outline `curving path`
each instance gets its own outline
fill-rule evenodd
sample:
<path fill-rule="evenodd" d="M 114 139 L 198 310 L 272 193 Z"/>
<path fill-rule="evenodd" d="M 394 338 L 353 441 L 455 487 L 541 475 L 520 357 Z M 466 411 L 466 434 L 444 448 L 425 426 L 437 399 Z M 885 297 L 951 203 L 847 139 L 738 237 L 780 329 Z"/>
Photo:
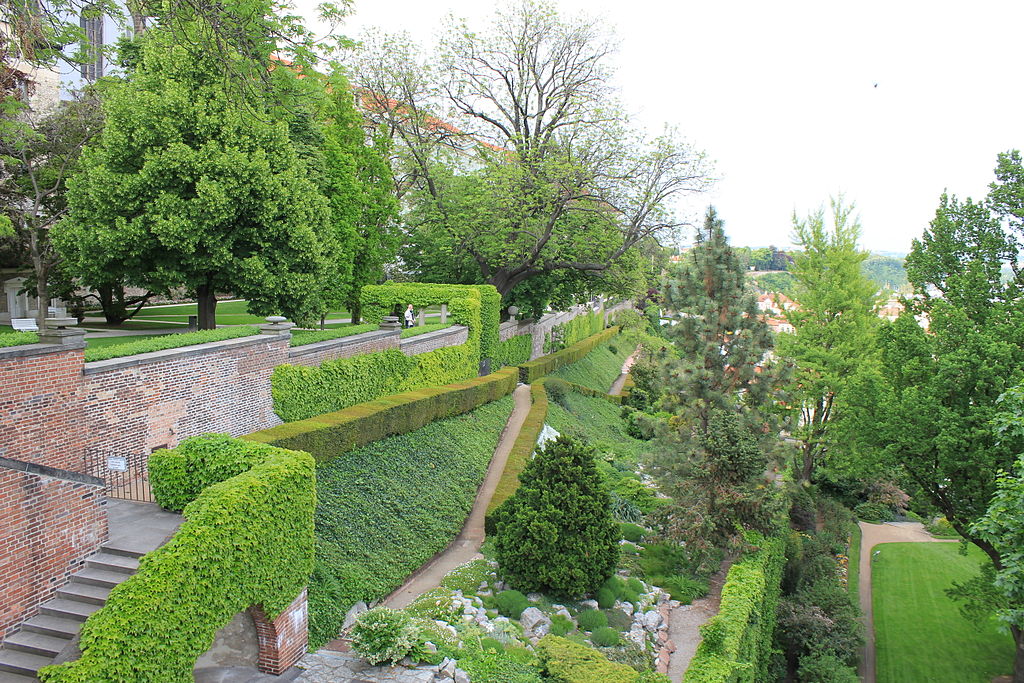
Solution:
<path fill-rule="evenodd" d="M 457 567 L 470 561 L 481 557 L 479 550 L 484 540 L 484 515 L 503 472 L 513 444 L 519 433 L 531 406 L 529 385 L 521 384 L 513 392 L 515 406 L 499 440 L 483 483 L 478 491 L 472 510 L 460 534 L 443 550 L 410 576 L 402 586 L 384 599 L 383 604 L 394 609 L 400 609 L 406 607 L 422 594 L 439 586 L 444 576 Z"/>
<path fill-rule="evenodd" d="M 632 354 L 625 360 L 619 376 L 614 382 L 608 393 L 611 395 L 617 395 L 621 393 L 626 379 L 631 368 L 640 350 L 639 344 Z"/>
<path fill-rule="evenodd" d="M 865 645 L 859 669 L 861 680 L 865 683 L 873 683 L 876 679 L 876 654 L 873 622 L 871 576 L 871 558 L 873 548 L 878 544 L 894 542 L 960 542 L 955 539 L 936 539 L 926 531 L 920 522 L 892 522 L 881 524 L 874 524 L 861 521 L 859 525 L 862 532 L 861 552 L 859 564 L 859 578 L 858 585 L 860 606 L 863 614 L 865 626 Z"/>

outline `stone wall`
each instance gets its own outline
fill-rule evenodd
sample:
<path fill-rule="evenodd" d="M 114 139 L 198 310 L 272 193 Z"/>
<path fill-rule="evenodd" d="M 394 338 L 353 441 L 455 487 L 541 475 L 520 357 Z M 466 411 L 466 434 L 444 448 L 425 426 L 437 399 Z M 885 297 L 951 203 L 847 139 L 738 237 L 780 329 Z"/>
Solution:
<path fill-rule="evenodd" d="M 412 356 L 452 346 L 463 345 L 468 339 L 468 328 L 460 325 L 454 325 L 450 327 L 400 340 L 400 348 L 405 355 Z"/>
<path fill-rule="evenodd" d="M 64 478 L 42 474 L 47 469 L 30 465 L 17 470 L 11 467 L 27 464 L 0 458 L 0 548 L 0 639 L 6 637 L 23 621 L 35 615 L 40 605 L 54 596 L 55 591 L 66 583 L 70 575 L 82 568 L 85 558 L 95 552 L 107 538 L 108 528 L 102 482 L 85 476 L 69 479 L 65 473 L 54 472 Z"/>
<path fill-rule="evenodd" d="M 272 334 L 248 337 L 88 363 L 81 370 L 80 403 L 87 434 L 85 442 L 86 456 L 91 474 L 103 477 L 108 456 L 123 456 L 129 458 L 130 467 L 143 468 L 150 452 L 158 448 L 176 446 L 182 439 L 208 432 L 219 432 L 239 436 L 280 424 L 281 420 L 273 412 L 269 378 L 274 367 L 288 361 L 289 334 Z"/>
<path fill-rule="evenodd" d="M 289 349 L 287 362 L 294 365 L 317 366 L 325 361 L 378 351 L 399 348 L 399 330 L 379 330 L 351 336 L 295 347 Z"/>

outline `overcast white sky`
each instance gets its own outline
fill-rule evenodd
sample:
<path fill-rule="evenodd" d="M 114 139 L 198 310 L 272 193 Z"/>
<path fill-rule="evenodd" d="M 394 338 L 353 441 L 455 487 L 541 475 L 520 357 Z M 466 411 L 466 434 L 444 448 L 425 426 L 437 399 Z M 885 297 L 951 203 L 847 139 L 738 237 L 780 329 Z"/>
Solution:
<path fill-rule="evenodd" d="M 998 151 L 1024 147 L 1024 90 L 1021 86 L 1020 32 L 1024 22 L 1024 2 L 913 2 L 905 0 L 813 1 L 749 1 L 555 0 L 563 14 L 584 13 L 603 18 L 620 39 L 616 80 L 636 121 L 654 133 L 670 123 L 715 160 L 718 184 L 699 204 L 715 203 L 734 244 L 756 246 L 788 244 L 793 209 L 802 215 L 840 191 L 857 204 L 863 225 L 863 246 L 875 250 L 906 251 L 932 218 L 942 190 L 979 197 L 987 191 Z M 450 12 L 483 29 L 495 5 L 477 0 L 355 0 L 355 12 L 341 32 L 354 37 L 366 26 L 408 33 L 425 45 L 431 45 L 444 16 Z M 299 11 L 312 20 L 314 0 L 299 0 Z"/>

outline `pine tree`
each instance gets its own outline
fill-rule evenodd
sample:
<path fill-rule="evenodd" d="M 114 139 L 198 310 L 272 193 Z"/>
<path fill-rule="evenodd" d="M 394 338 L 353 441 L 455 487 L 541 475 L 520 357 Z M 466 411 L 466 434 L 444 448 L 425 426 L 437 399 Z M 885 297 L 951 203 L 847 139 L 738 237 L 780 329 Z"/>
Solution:
<path fill-rule="evenodd" d="M 559 595 L 576 596 L 593 591 L 613 573 L 618 557 L 618 527 L 610 514 L 609 495 L 594 461 L 594 450 L 568 437 L 562 436 L 535 455 L 520 475 L 520 487 L 495 513 L 495 554 L 502 572 L 515 587 L 525 591 L 551 591 Z"/>

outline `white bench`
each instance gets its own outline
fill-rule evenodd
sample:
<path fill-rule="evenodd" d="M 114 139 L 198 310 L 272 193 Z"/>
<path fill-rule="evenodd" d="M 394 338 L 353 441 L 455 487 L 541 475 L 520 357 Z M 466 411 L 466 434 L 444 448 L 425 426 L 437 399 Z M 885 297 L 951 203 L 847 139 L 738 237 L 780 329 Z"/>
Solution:
<path fill-rule="evenodd" d="M 11 318 L 11 325 L 15 331 L 26 332 L 34 332 L 38 330 L 36 319 L 32 318 Z"/>

